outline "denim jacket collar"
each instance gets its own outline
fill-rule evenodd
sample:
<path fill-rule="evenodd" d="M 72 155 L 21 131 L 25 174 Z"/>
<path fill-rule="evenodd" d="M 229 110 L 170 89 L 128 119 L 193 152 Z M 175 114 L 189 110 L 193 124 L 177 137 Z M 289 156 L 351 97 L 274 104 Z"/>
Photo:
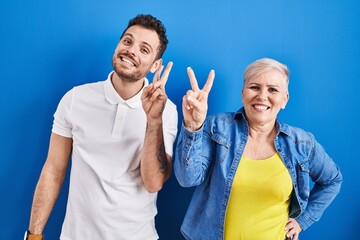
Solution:
<path fill-rule="evenodd" d="M 285 124 L 281 123 L 280 121 L 276 120 L 276 131 L 278 136 L 281 133 L 285 134 L 290 137 L 291 137 L 291 135 L 289 127 Z M 248 127 L 248 122 L 246 118 L 246 115 L 244 107 L 241 107 L 234 115 L 234 121 L 235 119 L 240 117 L 243 118 L 243 119 L 246 124 L 247 129 Z"/>

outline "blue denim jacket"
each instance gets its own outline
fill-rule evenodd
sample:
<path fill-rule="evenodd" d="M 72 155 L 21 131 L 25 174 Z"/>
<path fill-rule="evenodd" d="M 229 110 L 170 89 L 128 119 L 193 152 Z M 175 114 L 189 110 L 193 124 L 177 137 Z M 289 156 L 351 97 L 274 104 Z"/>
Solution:
<path fill-rule="evenodd" d="M 203 127 L 195 132 L 187 131 L 182 125 L 175 152 L 174 171 L 177 179 L 181 186 L 186 187 L 197 186 L 194 193 L 181 228 L 182 233 L 186 239 L 192 239 L 196 240 L 223 239 L 226 210 L 234 177 L 245 146 L 248 138 L 248 126 L 243 108 L 235 113 L 223 113 L 208 117 Z M 289 172 L 293 183 L 293 192 L 290 205 L 290 217 L 295 218 L 304 230 L 320 219 L 323 212 L 339 192 L 342 181 L 342 176 L 338 167 L 326 153 L 324 149 L 315 139 L 313 135 L 300 129 L 276 121 L 277 134 L 274 143 L 276 149 Z M 311 189 L 310 178 L 314 184 Z"/>

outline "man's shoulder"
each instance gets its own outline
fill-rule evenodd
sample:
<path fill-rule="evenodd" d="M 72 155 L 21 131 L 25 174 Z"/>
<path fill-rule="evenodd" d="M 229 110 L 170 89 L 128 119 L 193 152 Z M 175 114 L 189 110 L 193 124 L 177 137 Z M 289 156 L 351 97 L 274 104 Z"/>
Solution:
<path fill-rule="evenodd" d="M 81 91 L 94 90 L 98 89 L 103 88 L 104 85 L 106 81 L 103 80 L 103 81 L 94 82 L 81 84 L 82 85 L 78 85 L 73 88 L 74 89 L 77 91 Z"/>
<path fill-rule="evenodd" d="M 172 101 L 172 100 L 168 98 L 166 102 L 166 107 L 176 108 L 176 106 Z"/>
<path fill-rule="evenodd" d="M 169 99 L 167 99 L 165 106 L 165 107 L 164 111 L 168 111 L 169 113 L 173 112 L 177 112 L 177 108 L 175 104 Z"/>
<path fill-rule="evenodd" d="M 75 97 L 76 96 L 78 97 L 83 96 L 92 95 L 96 93 L 103 93 L 104 85 L 105 81 L 99 81 L 97 82 L 87 83 L 79 85 L 76 86 L 69 90 L 68 93 L 69 95 L 69 93 Z"/>

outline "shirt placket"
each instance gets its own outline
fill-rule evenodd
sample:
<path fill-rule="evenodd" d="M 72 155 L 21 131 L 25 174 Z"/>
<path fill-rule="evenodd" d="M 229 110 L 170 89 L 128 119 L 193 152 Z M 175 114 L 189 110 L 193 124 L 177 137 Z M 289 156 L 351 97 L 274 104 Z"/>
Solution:
<path fill-rule="evenodd" d="M 123 133 L 123 131 L 125 124 L 128 110 L 128 106 L 123 102 L 122 102 L 118 104 L 115 118 L 112 132 L 112 136 L 117 138 L 121 138 Z"/>

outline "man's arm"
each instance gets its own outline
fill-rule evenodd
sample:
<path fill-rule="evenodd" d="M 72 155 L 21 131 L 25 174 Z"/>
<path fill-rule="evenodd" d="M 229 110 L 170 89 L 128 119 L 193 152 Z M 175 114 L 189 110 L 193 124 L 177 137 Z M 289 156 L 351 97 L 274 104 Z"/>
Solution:
<path fill-rule="evenodd" d="M 39 235 L 43 233 L 44 228 L 52 210 L 61 189 L 62 184 L 65 177 L 70 155 L 72 148 L 72 139 L 68 138 L 52 133 L 51 135 L 48 155 L 35 190 L 31 212 L 31 215 L 29 227 L 29 233 Z"/>
<path fill-rule="evenodd" d="M 172 67 L 173 63 L 169 62 L 162 76 L 161 73 L 164 67 L 162 65 L 155 73 L 153 81 L 150 85 L 144 88 L 142 96 L 142 105 L 146 115 L 147 121 L 147 125 L 141 157 L 141 165 L 140 167 L 142 179 L 145 187 L 149 192 L 156 192 L 160 190 L 165 182 L 170 176 L 172 167 L 171 164 L 171 157 L 166 154 L 165 150 L 163 130 L 163 120 L 162 116 L 167 100 L 167 96 L 165 92 L 165 85 Z"/>
<path fill-rule="evenodd" d="M 158 192 L 162 187 L 164 183 L 169 177 L 171 173 L 172 165 L 171 157 L 166 154 L 165 150 L 163 134 L 163 126 L 162 122 L 156 123 L 150 123 L 148 122 L 141 159 L 141 175 L 146 189 L 150 192 Z"/>

